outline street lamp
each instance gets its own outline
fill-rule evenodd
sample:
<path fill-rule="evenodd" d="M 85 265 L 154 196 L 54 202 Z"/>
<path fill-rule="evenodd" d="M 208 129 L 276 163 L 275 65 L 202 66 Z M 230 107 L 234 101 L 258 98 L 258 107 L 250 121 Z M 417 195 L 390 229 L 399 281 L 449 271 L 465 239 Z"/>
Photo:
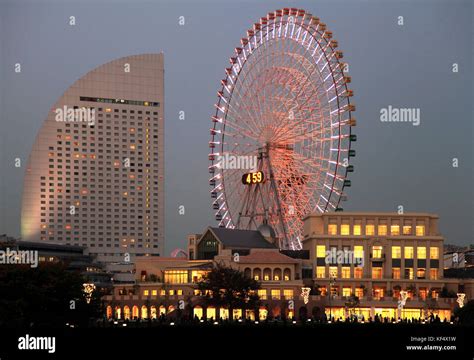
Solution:
<path fill-rule="evenodd" d="M 331 303 L 332 291 L 332 287 L 336 282 L 336 278 L 334 276 L 330 276 L 329 287 L 329 302 L 330 312 L 329 323 L 333 322 L 332 321 L 332 316 Z"/>

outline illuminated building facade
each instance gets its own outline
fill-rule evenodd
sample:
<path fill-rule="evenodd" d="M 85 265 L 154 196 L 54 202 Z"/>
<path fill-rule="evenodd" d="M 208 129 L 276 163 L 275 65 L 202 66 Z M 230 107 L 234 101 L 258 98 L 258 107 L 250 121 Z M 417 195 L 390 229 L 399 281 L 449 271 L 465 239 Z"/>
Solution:
<path fill-rule="evenodd" d="M 461 290 L 456 279 L 443 279 L 443 239 L 438 230 L 438 216 L 424 213 L 366 213 L 338 212 L 311 215 L 305 218 L 303 248 L 309 251 L 311 261 L 306 264 L 311 273 L 311 283 L 316 293 L 326 300 L 326 308 L 332 308 L 331 315 L 336 317 L 345 317 L 348 310 L 346 305 L 348 297 L 355 296 L 359 299 L 360 304 L 352 309 L 355 313 L 363 315 L 367 318 L 376 314 L 390 318 L 398 318 L 397 306 L 401 291 L 407 291 L 409 300 L 402 311 L 402 317 L 413 318 L 424 317 L 423 313 L 435 306 L 440 317 L 450 316 L 452 299 L 442 299 L 441 294 L 445 287 L 457 292 Z M 341 255 L 340 259 L 326 256 L 337 253 Z M 331 304 L 329 304 L 329 294 L 331 294 Z"/>
<path fill-rule="evenodd" d="M 103 260 L 117 260 L 126 255 L 158 255 L 163 252 L 164 232 L 163 210 L 164 200 L 164 148 L 163 139 L 164 111 L 163 107 L 164 85 L 163 54 L 144 54 L 121 58 L 102 65 L 88 73 L 73 84 L 50 110 L 46 120 L 40 129 L 30 155 L 24 181 L 21 220 L 21 232 L 22 240 L 84 246 Z"/>
<path fill-rule="evenodd" d="M 180 301 L 185 301 L 192 309 L 192 316 L 213 319 L 229 317 L 228 309 L 207 307 L 200 300 L 196 284 L 217 262 L 237 269 L 260 282 L 262 288 L 258 292 L 261 302 L 257 309 L 233 309 L 233 319 L 248 318 L 261 321 L 268 317 L 289 319 L 324 318 L 344 319 L 351 315 L 363 320 L 379 318 L 395 321 L 399 319 L 421 320 L 438 315 L 441 321 L 450 321 L 454 309 L 458 306 L 456 293 L 465 293 L 468 300 L 474 298 L 474 279 L 443 278 L 443 238 L 437 230 L 438 217 L 434 215 L 413 213 L 402 215 L 390 213 L 360 213 L 336 212 L 311 215 L 305 218 L 303 251 L 280 251 L 271 238 L 268 231 L 208 228 L 201 234 L 193 234 L 188 236 L 188 258 L 141 258 L 135 264 L 135 283 L 116 285 L 112 294 L 103 299 L 108 303 L 107 314 L 109 318 L 131 319 L 136 318 L 148 319 L 175 313 Z M 356 255 L 351 258 L 325 258 L 337 250 Z M 402 291 L 407 291 L 408 298 L 403 309 L 397 310 Z M 306 302 L 303 294 L 303 288 L 311 289 Z"/>

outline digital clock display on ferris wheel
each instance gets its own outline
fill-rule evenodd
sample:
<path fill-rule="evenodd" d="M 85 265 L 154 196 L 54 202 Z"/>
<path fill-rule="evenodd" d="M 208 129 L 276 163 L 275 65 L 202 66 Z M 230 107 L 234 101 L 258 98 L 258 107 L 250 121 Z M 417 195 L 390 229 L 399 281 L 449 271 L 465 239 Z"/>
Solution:
<path fill-rule="evenodd" d="M 243 174 L 242 177 L 242 183 L 245 185 L 249 185 L 262 183 L 264 180 L 264 174 L 262 171 L 258 171 L 256 172 L 252 172 Z"/>

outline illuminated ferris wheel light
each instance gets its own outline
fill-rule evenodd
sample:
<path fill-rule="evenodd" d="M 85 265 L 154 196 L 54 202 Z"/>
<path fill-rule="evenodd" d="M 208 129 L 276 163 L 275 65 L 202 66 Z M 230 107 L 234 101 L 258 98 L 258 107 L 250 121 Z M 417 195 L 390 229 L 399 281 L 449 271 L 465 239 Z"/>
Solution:
<path fill-rule="evenodd" d="M 216 219 L 222 227 L 244 229 L 257 229 L 263 222 L 274 227 L 281 249 L 301 249 L 302 219 L 312 212 L 340 211 L 339 203 L 347 198 L 343 189 L 351 185 L 346 175 L 354 169 L 348 162 L 355 154 L 350 143 L 357 140 L 350 130 L 356 123 L 352 114 L 356 107 L 349 101 L 354 92 L 346 87 L 352 80 L 344 71 L 348 64 L 341 61 L 343 53 L 337 49 L 338 43 L 320 19 L 300 9 L 284 8 L 268 14 L 251 28 L 235 49 L 217 95 L 216 111 L 211 118 L 209 166 L 212 203 Z M 220 158 L 227 155 L 238 158 L 252 156 L 257 159 L 257 169 L 238 168 L 221 164 Z"/>

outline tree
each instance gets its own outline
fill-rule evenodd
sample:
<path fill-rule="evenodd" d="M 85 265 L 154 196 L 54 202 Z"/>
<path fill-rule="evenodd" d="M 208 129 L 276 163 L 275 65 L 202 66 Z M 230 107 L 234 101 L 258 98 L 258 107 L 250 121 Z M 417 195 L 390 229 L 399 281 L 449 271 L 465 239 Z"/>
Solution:
<path fill-rule="evenodd" d="M 197 284 L 198 288 L 202 293 L 204 302 L 209 306 L 228 308 L 230 321 L 233 319 L 233 309 L 255 309 L 259 304 L 259 298 L 257 291 L 260 287 L 260 283 L 253 279 L 244 275 L 244 273 L 236 269 L 224 265 L 220 263 L 216 263 L 210 272 L 207 273 Z"/>
<path fill-rule="evenodd" d="M 358 297 L 354 295 L 352 295 L 348 297 L 346 303 L 345 301 L 345 306 L 348 311 L 350 315 L 352 315 L 355 308 L 359 306 L 360 305 L 360 301 Z"/>
<path fill-rule="evenodd" d="M 440 292 L 440 297 L 445 298 L 456 298 L 457 296 L 455 291 L 451 290 L 449 290 L 445 287 L 443 287 L 441 293 Z"/>
<path fill-rule="evenodd" d="M 416 288 L 417 287 L 413 284 L 409 284 L 411 285 L 408 285 L 406 289 L 407 289 L 408 293 L 410 293 L 412 297 L 415 297 L 417 293 Z"/>
<path fill-rule="evenodd" d="M 470 325 L 470 326 L 474 325 L 474 300 L 470 300 L 461 308 L 456 308 L 454 312 L 454 315 L 459 318 L 459 323 L 463 324 L 464 325 Z"/>
<path fill-rule="evenodd" d="M 67 271 L 65 265 L 58 263 L 41 264 L 37 269 L 26 265 L 6 265 L 0 266 L 0 326 L 6 327 L 39 326 L 64 326 L 67 322 L 87 326 L 90 318 L 100 316 L 101 306 L 100 294 L 97 290 L 91 294 L 90 302 L 87 303 L 83 290 L 84 278 L 78 273 Z"/>

